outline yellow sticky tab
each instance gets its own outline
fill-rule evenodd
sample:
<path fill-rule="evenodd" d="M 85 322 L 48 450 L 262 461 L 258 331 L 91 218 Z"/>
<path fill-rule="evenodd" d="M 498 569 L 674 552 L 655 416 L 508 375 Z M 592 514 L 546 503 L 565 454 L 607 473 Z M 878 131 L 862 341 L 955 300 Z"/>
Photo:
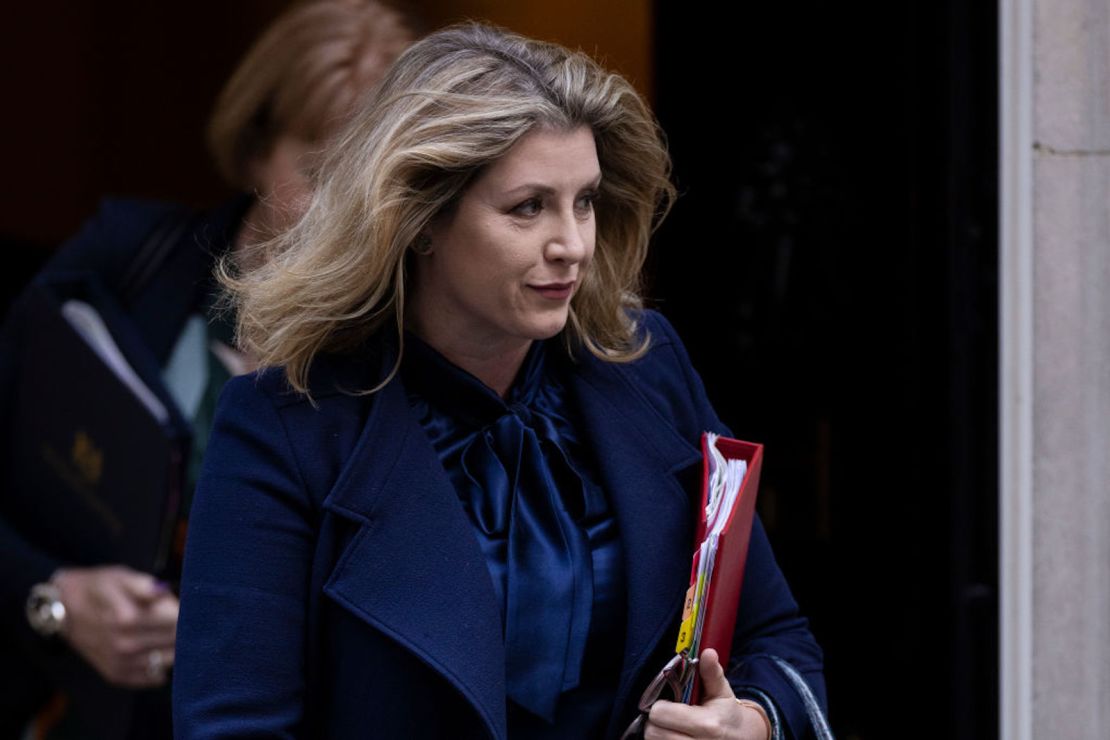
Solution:
<path fill-rule="evenodd" d="M 693 639 L 695 620 L 695 615 L 692 615 L 688 618 L 683 620 L 680 626 L 679 634 L 675 650 L 676 653 L 680 653 L 684 650 L 686 650 L 691 646 Z"/>
<path fill-rule="evenodd" d="M 687 648 L 692 644 L 694 629 L 696 622 L 698 582 L 694 582 L 689 588 L 686 594 L 678 638 L 676 645 L 676 654 Z"/>

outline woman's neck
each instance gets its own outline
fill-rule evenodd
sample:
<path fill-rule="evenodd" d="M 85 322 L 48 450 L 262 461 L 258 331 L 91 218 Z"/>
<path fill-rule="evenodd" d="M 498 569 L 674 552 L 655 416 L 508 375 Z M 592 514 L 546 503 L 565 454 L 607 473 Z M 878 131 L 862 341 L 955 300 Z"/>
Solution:
<path fill-rule="evenodd" d="M 453 364 L 470 373 L 502 398 L 506 398 L 509 390 L 526 357 L 532 340 L 502 341 L 485 345 L 466 341 L 456 337 L 440 335 L 434 330 L 428 331 L 414 322 L 410 322 L 409 329 Z"/>

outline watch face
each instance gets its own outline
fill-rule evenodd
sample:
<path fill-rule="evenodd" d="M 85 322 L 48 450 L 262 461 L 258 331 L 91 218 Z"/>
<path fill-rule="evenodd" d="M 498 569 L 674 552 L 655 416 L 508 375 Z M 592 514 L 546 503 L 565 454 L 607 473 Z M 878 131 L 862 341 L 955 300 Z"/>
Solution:
<path fill-rule="evenodd" d="M 26 607 L 27 619 L 33 629 L 41 635 L 50 636 L 58 633 L 62 629 L 65 619 L 65 608 L 60 596 L 60 592 L 55 585 L 47 583 L 34 586 L 28 599 Z"/>

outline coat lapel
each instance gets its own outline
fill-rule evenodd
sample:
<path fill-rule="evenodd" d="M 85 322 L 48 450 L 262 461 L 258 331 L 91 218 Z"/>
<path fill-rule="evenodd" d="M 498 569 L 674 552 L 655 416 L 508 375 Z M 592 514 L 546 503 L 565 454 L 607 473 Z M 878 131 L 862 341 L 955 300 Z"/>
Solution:
<path fill-rule="evenodd" d="M 505 663 L 499 608 L 483 555 L 452 485 L 410 407 L 402 384 L 395 379 L 377 393 L 370 415 L 346 467 L 323 504 L 325 509 L 361 525 L 326 582 L 324 592 L 364 621 L 412 651 L 467 698 L 495 738 L 507 737 Z M 620 529 L 626 569 L 627 605 L 625 648 L 612 722 L 640 688 L 635 682 L 661 643 L 671 640 L 689 578 L 694 504 L 680 479 L 701 461 L 700 451 L 637 391 L 623 368 L 584 356 L 570 374 L 569 385 L 584 425 L 584 436 L 599 452 L 596 463 Z"/>
<path fill-rule="evenodd" d="M 470 524 L 452 486 L 424 432 L 410 410 L 403 385 L 396 378 L 377 393 L 371 414 L 348 463 L 323 507 L 361 525 L 325 585 L 324 592 L 365 621 L 407 648 L 454 686 L 472 704 L 494 738 L 506 737 L 505 663 L 500 613 L 487 566 Z"/>
<path fill-rule="evenodd" d="M 618 522 L 625 560 L 627 587 L 627 625 L 624 658 L 615 704 L 617 714 L 628 702 L 632 691 L 642 689 L 634 683 L 661 642 L 676 638 L 672 630 L 681 609 L 691 566 L 694 503 L 681 482 L 682 474 L 701 461 L 700 452 L 636 390 L 622 368 L 590 357 L 581 358 L 579 371 L 573 374 L 572 384 L 591 445 L 604 452 L 598 456 L 598 466 Z"/>

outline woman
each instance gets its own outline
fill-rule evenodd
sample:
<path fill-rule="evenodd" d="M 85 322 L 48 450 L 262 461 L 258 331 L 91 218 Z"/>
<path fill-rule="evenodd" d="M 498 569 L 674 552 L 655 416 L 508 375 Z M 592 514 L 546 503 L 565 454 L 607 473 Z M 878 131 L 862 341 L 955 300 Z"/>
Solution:
<path fill-rule="evenodd" d="M 693 478 L 702 430 L 723 430 L 673 330 L 659 315 L 641 309 L 636 289 L 654 219 L 671 201 L 668 160 L 651 113 L 628 84 L 582 55 L 476 24 L 434 33 L 402 54 L 371 102 L 329 150 L 311 206 L 296 227 L 263 248 L 266 259 L 224 269 L 242 345 L 269 370 L 226 387 L 197 496 L 184 574 L 174 693 L 177 737 L 611 737 L 634 717 L 637 697 L 673 648 L 692 552 Z M 707 697 L 701 708 L 660 702 L 651 712 L 646 737 L 805 737 L 809 726 L 806 705 L 776 660 L 785 659 L 822 695 L 821 658 L 756 524 L 727 681 L 713 654 L 703 658 Z"/>
<path fill-rule="evenodd" d="M 107 201 L 93 220 L 54 256 L 37 280 L 48 282 L 58 275 L 81 274 L 102 284 L 122 305 L 152 356 L 165 371 L 164 378 L 193 432 L 190 485 L 198 469 L 218 391 L 228 376 L 244 371 L 244 358 L 230 348 L 232 331 L 210 317 L 213 262 L 234 245 L 245 245 L 271 236 L 302 213 L 314 156 L 415 35 L 410 18 L 376 0 L 318 0 L 297 4 L 273 23 L 246 54 L 219 98 L 210 123 L 209 145 L 222 173 L 246 194 L 210 212 L 196 213 L 170 204 L 134 201 Z M 147 689 L 166 685 L 173 661 L 178 599 L 156 576 L 118 565 L 65 560 L 40 545 L 33 522 L 19 520 L 5 495 L 0 515 L 0 616 L 4 645 L 0 646 L 0 672 L 7 686 L 0 701 L 0 737 L 15 736 L 37 708 L 71 677 L 68 667 L 60 679 L 53 664 L 71 648 L 92 670 L 105 684 L 102 695 L 73 695 L 77 716 L 91 712 L 130 724 L 132 736 L 147 738 L 169 734 L 169 716 L 156 708 L 146 717 L 141 706 L 157 700 L 157 693 L 126 694 L 118 689 Z M 18 303 L 5 325 L 2 353 L 4 403 L 11 403 L 14 369 L 27 326 Z M 68 733 L 84 737 L 103 730 L 70 713 Z M 134 696 L 142 697 L 133 722 L 127 709 Z M 25 618 L 24 607 L 31 600 L 35 607 Z M 43 733 L 53 718 L 36 728 Z"/>

